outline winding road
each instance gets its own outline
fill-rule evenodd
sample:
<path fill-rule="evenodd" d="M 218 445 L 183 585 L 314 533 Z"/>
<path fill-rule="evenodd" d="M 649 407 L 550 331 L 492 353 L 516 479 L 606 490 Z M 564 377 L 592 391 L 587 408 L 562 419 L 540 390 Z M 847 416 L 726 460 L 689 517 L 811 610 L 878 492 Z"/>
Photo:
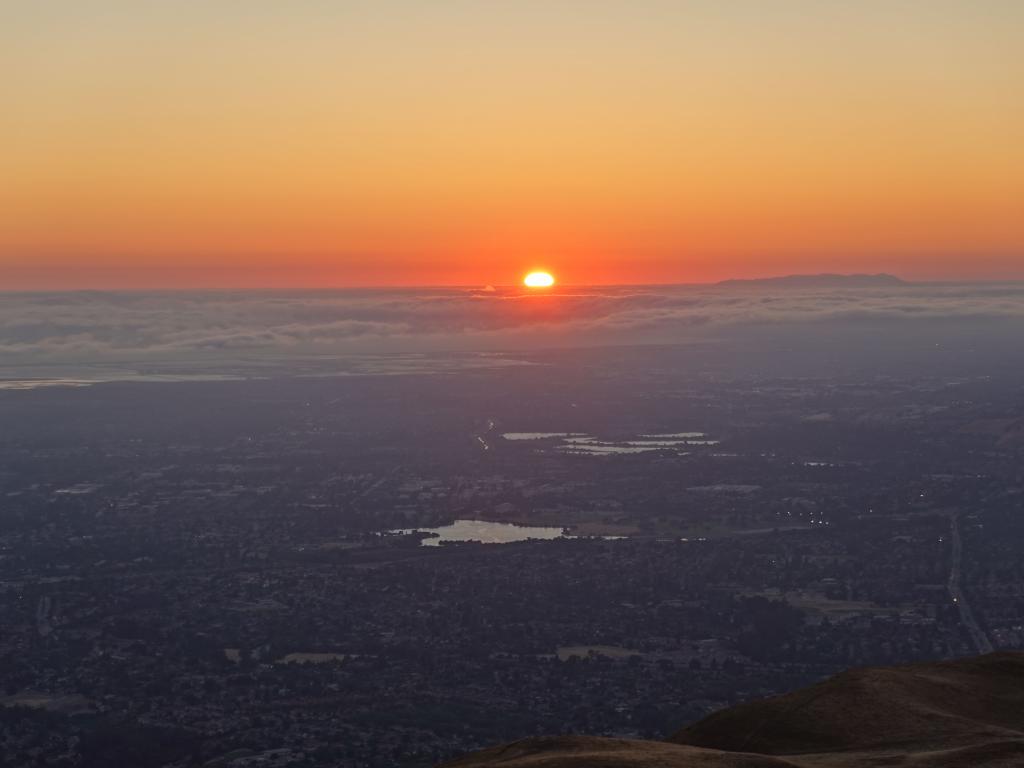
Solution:
<path fill-rule="evenodd" d="M 961 586 L 962 560 L 962 542 L 959 526 L 959 514 L 950 515 L 952 537 L 951 568 L 948 584 L 948 591 L 959 611 L 961 623 L 965 626 L 978 653 L 983 654 L 994 652 L 993 646 L 987 635 L 977 622 Z"/>

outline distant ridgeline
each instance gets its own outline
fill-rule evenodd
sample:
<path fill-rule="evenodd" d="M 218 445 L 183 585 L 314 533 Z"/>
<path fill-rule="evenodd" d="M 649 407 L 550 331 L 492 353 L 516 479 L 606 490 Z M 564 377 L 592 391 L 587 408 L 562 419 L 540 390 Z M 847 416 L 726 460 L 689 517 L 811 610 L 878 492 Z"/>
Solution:
<path fill-rule="evenodd" d="M 916 768 L 945 768 L 1024 765 L 1024 653 L 1003 652 L 973 658 L 900 667 L 851 670 L 796 692 L 723 710 L 679 731 L 667 742 L 572 736 L 531 738 L 476 753 L 446 764 L 443 768 L 584 768 L 629 766 L 635 768 L 866 768 L 870 766 L 912 766 Z"/>
<path fill-rule="evenodd" d="M 827 274 L 794 275 L 754 279 L 733 279 L 721 281 L 715 285 L 723 287 L 755 287 L 759 286 L 774 287 L 809 288 L 875 288 L 905 286 L 907 282 L 895 276 L 883 273 L 875 274 Z"/>

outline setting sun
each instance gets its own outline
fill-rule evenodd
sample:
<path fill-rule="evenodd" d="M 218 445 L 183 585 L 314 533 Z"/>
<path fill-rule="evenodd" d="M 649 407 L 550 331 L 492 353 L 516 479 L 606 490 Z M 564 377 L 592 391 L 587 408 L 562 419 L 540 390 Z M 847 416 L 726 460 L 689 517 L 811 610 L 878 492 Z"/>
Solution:
<path fill-rule="evenodd" d="M 523 281 L 524 285 L 531 288 L 538 288 L 551 287 L 555 282 L 554 276 L 549 273 L 541 271 L 533 272 L 526 275 Z"/>

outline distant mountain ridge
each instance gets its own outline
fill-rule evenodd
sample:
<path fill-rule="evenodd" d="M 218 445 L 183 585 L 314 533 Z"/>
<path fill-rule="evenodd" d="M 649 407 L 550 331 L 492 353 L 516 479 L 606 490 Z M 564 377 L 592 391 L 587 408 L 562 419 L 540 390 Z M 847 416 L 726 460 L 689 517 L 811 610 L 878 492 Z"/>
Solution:
<path fill-rule="evenodd" d="M 444 768 L 767 768 L 865 768 L 883 766 L 914 768 L 957 768 L 971 766 L 1024 766 L 1024 653 L 1002 652 L 979 657 L 902 667 L 853 669 L 796 692 L 723 710 L 679 731 L 667 742 L 573 736 L 532 738 L 475 753 L 446 764 Z"/>
<path fill-rule="evenodd" d="M 759 286 L 805 288 L 833 288 L 838 287 L 855 288 L 888 287 L 905 286 L 907 282 L 893 275 L 884 273 L 872 274 L 841 274 L 824 273 L 820 274 L 804 274 L 752 279 L 733 279 L 721 281 L 715 284 L 724 287 L 754 287 Z"/>

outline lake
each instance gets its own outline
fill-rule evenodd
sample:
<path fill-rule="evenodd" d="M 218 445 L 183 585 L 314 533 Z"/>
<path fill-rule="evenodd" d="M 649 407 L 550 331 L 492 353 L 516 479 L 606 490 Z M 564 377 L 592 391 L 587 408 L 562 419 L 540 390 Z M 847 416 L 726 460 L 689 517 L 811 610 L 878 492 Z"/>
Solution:
<path fill-rule="evenodd" d="M 535 539 L 551 540 L 564 537 L 563 528 L 552 526 L 521 526 L 508 523 L 501 523 L 477 520 L 456 520 L 452 524 L 433 528 L 425 528 L 405 529 L 390 531 L 391 534 L 411 534 L 417 532 L 436 535 L 422 540 L 423 546 L 437 546 L 444 542 L 458 542 L 477 541 L 483 543 L 510 543 Z"/>

